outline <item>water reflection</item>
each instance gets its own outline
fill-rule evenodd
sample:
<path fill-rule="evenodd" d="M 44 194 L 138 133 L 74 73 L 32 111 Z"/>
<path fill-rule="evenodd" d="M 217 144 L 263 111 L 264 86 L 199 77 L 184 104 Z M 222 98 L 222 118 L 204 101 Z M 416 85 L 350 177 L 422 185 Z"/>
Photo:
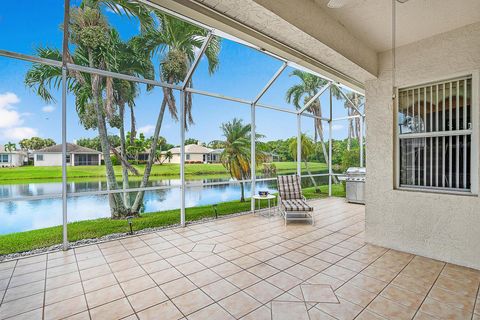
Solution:
<path fill-rule="evenodd" d="M 0 234 L 38 229 L 62 224 L 62 204 L 61 197 L 41 200 L 0 202 Z M 186 207 L 206 205 L 235 200 L 240 198 L 241 189 L 239 184 L 201 186 L 198 184 L 225 181 L 229 181 L 225 178 L 216 179 L 192 179 L 187 181 L 186 194 Z M 69 222 L 101 218 L 110 216 L 108 200 L 107 195 L 90 195 L 88 196 L 73 196 L 68 198 L 68 218 Z M 172 186 L 175 188 L 162 190 L 146 191 L 144 198 L 144 212 L 154 212 L 180 208 L 180 179 L 153 180 L 149 186 Z M 52 183 L 37 183 L 0 185 L 0 198 L 61 194 L 61 182 Z M 103 180 L 92 181 L 68 182 L 68 192 L 73 193 L 92 191 L 105 190 L 106 185 Z M 257 190 L 267 190 L 271 192 L 276 192 L 276 181 L 263 181 L 257 183 Z M 322 184 L 327 182 L 327 177 L 316 177 L 317 183 Z M 250 184 L 245 184 L 245 195 L 250 196 Z M 312 185 L 310 179 L 303 179 L 303 187 Z M 139 181 L 131 181 L 130 187 L 138 187 Z"/>
<path fill-rule="evenodd" d="M 26 201 L 0 202 L 0 234 L 37 229 L 62 224 L 62 202 L 60 198 Z M 240 195 L 240 185 L 236 184 L 226 185 L 205 186 L 191 185 L 186 187 L 186 206 L 190 207 L 211 204 L 239 199 Z M 108 200 L 106 195 L 95 195 L 93 196 L 78 196 L 68 198 L 68 222 L 92 219 L 110 216 Z M 179 180 L 163 180 L 155 181 L 152 185 L 162 186 L 167 185 L 174 186 L 173 189 L 146 191 L 144 198 L 144 204 L 145 212 L 154 212 L 179 208 L 180 198 Z M 40 184 L 17 185 L 0 185 L 2 197 L 13 197 L 52 194 L 57 194 L 61 192 L 61 183 L 38 183 Z M 69 192 L 79 192 L 101 190 L 103 182 L 69 182 Z M 263 182 L 256 185 L 263 190 L 275 191 L 275 182 Z M 194 184 L 216 182 L 211 180 L 196 180 L 190 182 Z M 250 185 L 246 184 L 246 194 L 250 194 Z"/>

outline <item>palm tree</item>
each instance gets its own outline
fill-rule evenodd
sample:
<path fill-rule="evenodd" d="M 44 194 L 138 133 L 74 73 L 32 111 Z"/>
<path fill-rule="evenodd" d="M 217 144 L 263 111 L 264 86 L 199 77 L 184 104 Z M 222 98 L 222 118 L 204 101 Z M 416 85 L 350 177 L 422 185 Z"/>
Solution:
<path fill-rule="evenodd" d="M 7 142 L 4 147 L 5 151 L 7 152 L 11 152 L 16 150 L 16 144 L 11 142 Z M 9 158 L 10 162 L 9 160 L 10 167 L 12 163 L 12 156 L 10 156 Z"/>
<path fill-rule="evenodd" d="M 347 150 L 351 150 L 351 139 L 358 139 L 361 133 L 360 130 L 360 124 L 361 118 L 358 117 L 353 119 L 349 118 L 348 121 L 348 127 L 347 146 Z M 361 96 L 355 92 L 350 92 L 346 94 L 349 99 L 354 103 L 357 108 L 360 106 L 363 101 L 362 96 Z M 348 116 L 359 115 L 357 111 L 352 107 L 349 101 L 345 99 L 344 106 L 347 110 Z"/>
<path fill-rule="evenodd" d="M 73 55 L 70 51 L 65 53 L 67 62 L 95 68 L 117 71 L 118 65 L 115 56 L 118 41 L 118 34 L 111 29 L 106 18 L 102 13 L 101 6 L 106 5 L 116 12 L 138 17 L 144 30 L 152 24 L 153 20 L 148 10 L 140 4 L 126 0 L 84 0 L 79 7 L 72 8 L 70 13 L 69 30 L 70 43 L 74 45 Z M 118 102 L 115 98 L 115 81 L 111 78 L 93 74 L 71 71 L 68 73 L 67 84 L 68 90 L 75 94 L 75 102 L 80 121 L 86 129 L 97 129 L 101 143 L 101 147 L 106 169 L 108 189 L 115 191 L 118 187 L 110 155 L 110 148 L 107 131 L 107 122 L 113 126 L 118 119 L 115 108 Z M 25 85 L 35 89 L 38 95 L 46 101 L 54 100 L 49 90 L 53 87 L 58 89 L 61 83 L 61 68 L 38 64 L 34 64 L 25 77 Z M 131 214 L 120 194 L 114 193 L 109 195 L 111 214 L 116 219 Z M 57 49 L 39 48 L 37 50 L 40 57 L 61 61 L 63 56 Z"/>
<path fill-rule="evenodd" d="M 7 142 L 4 147 L 5 149 L 5 151 L 9 152 L 16 151 L 16 144 L 11 142 Z"/>
<path fill-rule="evenodd" d="M 286 101 L 289 103 L 293 103 L 297 110 L 300 109 L 318 93 L 323 86 L 327 85 L 328 81 L 307 72 L 295 70 L 289 75 L 292 76 L 299 77 L 300 83 L 289 88 L 286 93 Z M 323 113 L 320 98 L 319 96 L 310 106 L 307 110 L 319 118 L 314 119 L 315 132 L 314 141 L 316 142 L 318 137 L 321 147 L 326 163 L 329 163 L 329 159 L 327 150 L 324 139 L 324 130 L 321 118 Z M 341 97 L 339 90 L 336 86 L 331 86 L 329 90 L 332 90 L 332 95 L 338 99 Z M 336 181 L 335 176 L 334 179 Z"/>
<path fill-rule="evenodd" d="M 154 11 L 155 15 L 158 21 L 157 26 L 144 33 L 142 37 L 137 39 L 140 47 L 153 56 L 160 52 L 160 77 L 162 81 L 171 84 L 177 84 L 182 82 L 185 78 L 189 69 L 195 58 L 195 52 L 200 49 L 208 31 L 157 11 Z M 177 108 L 173 90 L 169 88 L 163 88 L 164 97 L 162 101 L 153 136 L 149 159 L 145 168 L 144 175 L 140 184 L 140 188 L 147 186 L 152 166 L 154 162 L 158 139 L 160 133 L 165 111 L 167 106 L 172 118 L 177 119 Z M 208 69 L 210 74 L 214 73 L 218 67 L 219 63 L 220 41 L 219 37 L 213 37 L 206 49 L 205 54 L 208 64 Z M 186 129 L 189 124 L 193 124 L 193 120 L 191 112 L 192 104 L 192 98 L 191 93 L 185 91 L 185 99 L 184 108 Z M 143 202 L 144 192 L 138 192 L 131 210 L 135 211 L 139 209 Z M 189 87 L 193 86 L 191 80 L 187 85 Z"/>
<path fill-rule="evenodd" d="M 249 179 L 251 176 L 251 168 L 250 164 L 251 158 L 251 125 L 249 124 L 244 125 L 241 119 L 234 118 L 232 121 L 224 123 L 221 126 L 225 139 L 224 144 L 224 150 L 220 156 L 220 160 L 223 165 L 229 172 L 232 178 L 239 180 Z M 262 162 L 265 158 L 264 152 L 257 152 L 255 156 L 256 158 L 256 163 Z M 244 183 L 240 181 L 241 189 L 241 202 L 245 201 Z M 258 134 L 257 138 L 261 136 Z"/>
<path fill-rule="evenodd" d="M 301 159 L 304 161 L 305 167 L 315 188 L 315 192 L 320 192 L 316 182 L 312 175 L 308 166 L 308 159 L 311 155 L 315 153 L 315 145 L 311 138 L 305 134 L 301 134 Z M 297 139 L 292 137 L 289 146 L 290 152 L 295 161 L 297 160 Z"/>
<path fill-rule="evenodd" d="M 169 162 L 173 157 L 173 153 L 169 150 L 170 151 L 166 151 L 163 155 L 160 151 L 158 159 L 159 158 L 160 160 L 163 156 L 163 160 L 159 163 L 162 164 L 166 161 L 168 160 Z"/>

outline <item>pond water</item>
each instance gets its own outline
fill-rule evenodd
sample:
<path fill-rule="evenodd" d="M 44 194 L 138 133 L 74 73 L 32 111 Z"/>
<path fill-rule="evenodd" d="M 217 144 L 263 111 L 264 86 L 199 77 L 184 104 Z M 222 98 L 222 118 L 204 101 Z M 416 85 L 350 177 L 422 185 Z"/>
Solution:
<path fill-rule="evenodd" d="M 52 198 L 39 200 L 0 202 L 0 234 L 4 234 L 38 229 L 62 224 L 62 198 Z M 228 177 L 217 179 L 187 179 L 188 184 L 185 191 L 186 207 L 201 206 L 240 199 L 241 189 L 239 183 L 233 183 L 225 185 L 203 186 L 197 185 L 203 183 L 229 181 Z M 110 216 L 108 195 L 69 196 L 67 203 L 68 221 L 70 222 L 100 218 Z M 172 186 L 173 188 L 145 192 L 144 201 L 144 211 L 148 213 L 173 209 L 178 209 L 180 205 L 180 179 L 161 179 L 157 178 L 150 182 L 148 186 Z M 53 182 L 49 183 L 32 183 L 0 185 L 0 199 L 15 197 L 46 195 L 57 195 L 61 193 L 61 182 Z M 91 180 L 76 182 L 68 182 L 68 193 L 74 193 L 93 191 L 106 190 L 106 182 L 101 180 Z M 271 181 L 257 182 L 257 190 L 267 190 L 271 192 L 276 192 L 276 181 Z M 250 184 L 245 184 L 245 196 L 250 196 Z M 130 188 L 138 187 L 139 181 L 130 181 Z M 302 179 L 305 186 L 310 184 L 310 179 Z M 322 178 L 320 182 L 325 183 Z"/>

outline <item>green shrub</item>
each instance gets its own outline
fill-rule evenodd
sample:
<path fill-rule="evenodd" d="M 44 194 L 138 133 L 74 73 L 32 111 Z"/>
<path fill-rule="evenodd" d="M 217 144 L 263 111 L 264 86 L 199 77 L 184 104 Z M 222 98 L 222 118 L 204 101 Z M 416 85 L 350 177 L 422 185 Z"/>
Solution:
<path fill-rule="evenodd" d="M 120 162 L 118 158 L 114 155 L 112 157 L 111 155 L 111 160 L 113 165 L 120 165 Z"/>
<path fill-rule="evenodd" d="M 342 172 L 344 172 L 350 167 L 355 167 L 359 166 L 360 158 L 359 149 L 357 148 L 353 148 L 350 150 L 344 150 L 341 156 L 341 168 Z"/>

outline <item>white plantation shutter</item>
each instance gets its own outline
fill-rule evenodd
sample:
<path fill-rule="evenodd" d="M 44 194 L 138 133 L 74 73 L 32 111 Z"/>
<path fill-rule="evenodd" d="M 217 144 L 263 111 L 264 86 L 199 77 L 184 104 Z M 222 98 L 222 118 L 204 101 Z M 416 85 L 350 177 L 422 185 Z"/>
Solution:
<path fill-rule="evenodd" d="M 443 189 L 461 191 L 471 191 L 472 155 L 472 130 L 473 126 L 472 107 L 472 76 L 467 76 L 426 85 L 399 89 L 398 94 L 398 115 L 397 119 L 398 147 L 399 186 L 427 189 Z"/>

